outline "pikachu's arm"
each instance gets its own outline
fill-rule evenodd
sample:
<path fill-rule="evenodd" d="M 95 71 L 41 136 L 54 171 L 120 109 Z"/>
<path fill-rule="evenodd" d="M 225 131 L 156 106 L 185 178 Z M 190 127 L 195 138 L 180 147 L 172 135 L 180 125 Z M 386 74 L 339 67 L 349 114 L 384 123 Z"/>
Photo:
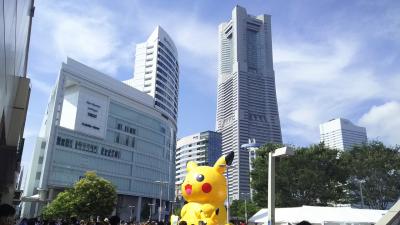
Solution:
<path fill-rule="evenodd" d="M 183 218 L 186 213 L 188 209 L 188 204 L 186 204 L 182 207 L 181 211 L 180 215 L 181 213 L 181 218 Z"/>

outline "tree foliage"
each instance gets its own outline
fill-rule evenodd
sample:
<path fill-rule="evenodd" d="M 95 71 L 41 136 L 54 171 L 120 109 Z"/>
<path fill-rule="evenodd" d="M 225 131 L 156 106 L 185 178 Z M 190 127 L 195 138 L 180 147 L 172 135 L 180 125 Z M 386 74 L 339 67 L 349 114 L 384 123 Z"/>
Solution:
<path fill-rule="evenodd" d="M 80 218 L 88 218 L 91 216 L 106 216 L 110 215 L 116 205 L 117 197 L 115 188 L 109 181 L 97 176 L 95 172 L 86 172 L 85 177 L 74 184 L 73 188 L 64 191 L 57 195 L 57 197 L 47 206 L 46 206 L 42 212 L 43 217 L 48 219 L 61 218 L 68 218 L 72 216 L 76 216 Z"/>
<path fill-rule="evenodd" d="M 245 221 L 245 217 L 246 207 L 247 209 L 247 217 L 249 218 L 253 215 L 260 210 L 260 208 L 256 203 L 251 201 L 237 200 L 233 200 L 233 201 L 229 209 L 230 209 L 230 214 L 231 218 L 235 218 L 238 220 L 239 220 Z"/>
<path fill-rule="evenodd" d="M 391 148 L 387 147 L 379 142 L 373 142 L 360 146 L 356 146 L 351 150 L 343 152 L 327 148 L 323 143 L 316 145 L 312 145 L 306 148 L 296 148 L 294 156 L 283 158 L 276 158 L 275 173 L 276 171 L 276 205 L 279 207 L 291 207 L 305 205 L 318 205 L 322 206 L 338 204 L 360 204 L 360 187 L 359 182 L 362 182 L 363 193 L 365 205 L 370 208 L 379 209 L 386 209 L 390 203 L 394 202 L 399 198 L 400 182 L 400 158 L 399 147 Z M 257 150 L 257 157 L 253 164 L 254 171 L 251 174 L 252 180 L 251 185 L 255 191 L 255 195 L 254 199 L 259 207 L 267 207 L 268 153 L 282 146 L 270 143 Z"/>
<path fill-rule="evenodd" d="M 296 150 L 294 156 L 283 158 L 276 158 L 275 170 L 276 172 L 276 184 L 275 188 L 276 198 L 276 205 L 279 207 L 291 207 L 305 205 L 318 205 L 325 206 L 334 203 L 340 203 L 344 201 L 346 196 L 345 185 L 348 176 L 346 171 L 342 168 L 340 160 L 338 157 L 338 151 L 326 148 L 322 143 L 318 145 L 313 145 L 308 148 L 301 148 Z M 273 150 L 281 146 L 278 145 L 268 144 L 258 150 L 256 159 L 253 164 L 255 169 L 252 173 L 252 185 L 256 192 L 255 199 L 258 205 L 262 207 L 267 207 L 268 153 Z"/>
<path fill-rule="evenodd" d="M 361 197 L 360 188 L 362 188 L 363 195 L 365 206 L 374 209 L 386 209 L 390 203 L 396 202 L 399 197 L 400 183 L 400 158 L 399 147 L 390 148 L 385 146 L 383 143 L 375 141 L 361 146 L 356 146 L 351 150 L 342 154 L 343 161 L 351 175 L 348 181 L 350 202 L 358 204 L 361 202 Z"/>

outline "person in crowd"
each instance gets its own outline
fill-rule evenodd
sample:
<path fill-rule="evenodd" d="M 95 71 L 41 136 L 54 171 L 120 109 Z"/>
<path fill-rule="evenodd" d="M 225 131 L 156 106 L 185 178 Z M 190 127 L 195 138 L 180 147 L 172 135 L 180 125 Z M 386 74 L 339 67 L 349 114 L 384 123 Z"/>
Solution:
<path fill-rule="evenodd" d="M 109 219 L 109 224 L 112 225 L 120 225 L 120 218 L 119 217 L 115 215 L 116 216 L 111 216 Z"/>
<path fill-rule="evenodd" d="M 313 225 L 309 222 L 304 220 L 305 221 L 302 221 L 296 225 Z"/>

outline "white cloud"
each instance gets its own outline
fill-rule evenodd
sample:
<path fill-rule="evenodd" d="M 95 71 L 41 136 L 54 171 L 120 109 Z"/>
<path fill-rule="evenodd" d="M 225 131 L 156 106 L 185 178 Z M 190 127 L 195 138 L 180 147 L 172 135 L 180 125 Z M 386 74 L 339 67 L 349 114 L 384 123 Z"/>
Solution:
<path fill-rule="evenodd" d="M 129 55 L 132 50 L 127 48 L 120 43 L 119 33 L 115 28 L 113 21 L 113 15 L 109 10 L 98 5 L 93 5 L 89 8 L 79 8 L 72 4 L 68 5 L 68 3 L 64 2 L 60 4 L 49 1 L 38 2 L 37 18 L 34 30 L 38 39 L 33 45 L 37 45 L 42 57 L 48 60 L 56 60 L 57 66 L 69 56 L 112 76 L 116 75 L 117 70 L 120 66 L 129 65 Z M 33 65 L 34 69 L 39 68 Z"/>
<path fill-rule="evenodd" d="M 285 141 L 301 143 L 318 142 L 319 124 L 332 118 L 343 117 L 351 119 L 358 113 L 362 106 L 372 100 L 392 99 L 400 95 L 395 93 L 395 85 L 398 85 L 399 77 L 392 77 L 384 79 L 369 66 L 352 66 L 360 49 L 358 43 L 347 41 L 338 37 L 334 40 L 328 41 L 317 45 L 305 42 L 298 43 L 294 42 L 286 42 L 282 38 L 279 43 L 274 43 L 274 53 L 278 101 Z"/>
<path fill-rule="evenodd" d="M 400 108 L 400 102 L 396 101 L 392 101 L 381 105 L 374 106 L 366 113 L 360 118 L 359 123 L 367 128 L 367 132 L 370 139 L 375 139 L 380 140 L 391 145 L 400 144 Z"/>

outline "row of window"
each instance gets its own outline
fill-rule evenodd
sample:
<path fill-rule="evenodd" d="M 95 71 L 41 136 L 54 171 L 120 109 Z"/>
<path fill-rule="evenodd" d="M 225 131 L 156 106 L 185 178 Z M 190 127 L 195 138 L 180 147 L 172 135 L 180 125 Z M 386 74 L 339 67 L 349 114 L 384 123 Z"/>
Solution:
<path fill-rule="evenodd" d="M 97 154 L 98 147 L 95 145 L 80 141 L 75 141 L 75 149 L 84 151 Z"/>
<path fill-rule="evenodd" d="M 127 146 L 129 146 L 133 148 L 135 147 L 135 138 L 133 137 L 129 137 L 131 136 L 121 134 L 117 132 L 115 132 L 114 141 L 114 143 L 121 144 Z"/>
<path fill-rule="evenodd" d="M 177 68 L 173 66 L 171 62 L 169 60 L 168 61 L 166 57 L 164 57 L 164 55 L 168 57 L 167 55 L 163 54 L 159 54 L 159 59 L 160 57 L 163 61 L 164 62 L 171 68 L 174 68 L 174 73 L 175 71 L 177 75 L 178 73 L 178 72 Z"/>
<path fill-rule="evenodd" d="M 95 129 L 95 130 L 99 130 L 100 128 L 96 126 L 86 123 L 81 122 L 83 123 L 81 123 L 82 125 L 83 126 Z"/>
<path fill-rule="evenodd" d="M 114 158 L 118 158 L 119 159 L 121 157 L 121 153 L 119 151 L 111 149 L 109 149 L 102 147 L 101 150 L 101 155 Z"/>
<path fill-rule="evenodd" d="M 157 65 L 161 67 L 163 69 L 167 71 L 174 80 L 176 84 L 177 82 L 177 77 L 176 79 L 177 74 L 172 71 L 171 70 L 168 66 L 167 66 L 160 60 L 158 60 Z M 176 76 L 173 76 L 174 75 Z"/>
<path fill-rule="evenodd" d="M 75 146 L 74 144 L 75 149 L 83 151 L 92 153 L 97 154 L 98 150 L 98 146 L 93 144 L 87 143 L 83 141 L 73 140 L 68 138 L 64 138 L 59 136 L 57 138 L 56 144 L 62 146 L 70 148 L 73 148 L 73 142 L 75 142 Z M 101 155 L 113 158 L 121 159 L 121 153 L 120 151 L 108 148 L 102 147 L 100 153 Z M 43 163 L 43 157 L 39 157 L 39 163 Z"/>
<path fill-rule="evenodd" d="M 133 128 L 127 125 L 124 126 L 123 124 L 119 123 L 118 122 L 116 128 L 119 130 L 123 130 L 124 127 L 124 131 L 127 133 L 134 134 L 136 134 L 136 129 Z"/>
<path fill-rule="evenodd" d="M 89 112 L 88 111 L 88 116 L 93 118 L 97 118 L 97 115 L 93 113 Z"/>
<path fill-rule="evenodd" d="M 176 80 L 173 80 L 171 76 L 166 73 L 168 72 L 166 72 L 161 68 L 163 67 L 158 67 L 157 69 L 157 73 L 158 77 L 161 77 L 161 75 L 163 79 L 160 79 L 165 83 L 167 83 L 167 79 L 168 79 L 170 84 L 176 89 L 173 90 L 177 90 L 178 88 L 178 84 Z"/>
<path fill-rule="evenodd" d="M 177 61 L 174 56 L 174 54 L 161 42 L 157 42 L 159 43 L 159 47 L 160 46 L 168 52 L 168 54 L 165 54 L 169 56 L 171 61 L 175 62 L 178 67 L 178 65 Z"/>
<path fill-rule="evenodd" d="M 97 108 L 102 108 L 100 106 L 92 102 L 88 101 L 86 101 L 87 104 L 93 106 Z"/>
<path fill-rule="evenodd" d="M 175 107 L 177 107 L 177 100 L 178 102 L 176 95 L 174 95 L 170 89 L 169 89 L 163 84 L 159 81 L 157 79 L 156 84 L 157 84 L 156 87 L 156 91 L 157 91 L 164 95 L 168 97 L 169 100 L 173 102 Z M 174 96 L 173 99 L 169 96 Z M 159 88 L 157 90 L 157 87 L 161 87 Z M 160 92 L 160 88 L 162 88 L 161 90 Z M 166 91 L 167 93 L 164 92 Z"/>
<path fill-rule="evenodd" d="M 56 145 L 67 147 L 72 148 L 72 146 L 73 140 L 68 138 L 63 138 L 59 136 L 57 138 Z"/>
<path fill-rule="evenodd" d="M 75 145 L 74 148 L 78 150 L 94 153 L 97 153 L 98 146 L 81 141 L 75 141 Z M 57 145 L 69 148 L 73 148 L 73 140 L 68 138 L 64 138 L 59 136 L 57 136 L 56 145 Z"/>
<path fill-rule="evenodd" d="M 155 105 L 161 108 L 169 113 L 171 117 L 172 116 L 176 121 L 176 117 L 174 113 L 173 115 L 173 112 L 167 107 L 160 102 L 156 100 L 155 103 Z"/>

